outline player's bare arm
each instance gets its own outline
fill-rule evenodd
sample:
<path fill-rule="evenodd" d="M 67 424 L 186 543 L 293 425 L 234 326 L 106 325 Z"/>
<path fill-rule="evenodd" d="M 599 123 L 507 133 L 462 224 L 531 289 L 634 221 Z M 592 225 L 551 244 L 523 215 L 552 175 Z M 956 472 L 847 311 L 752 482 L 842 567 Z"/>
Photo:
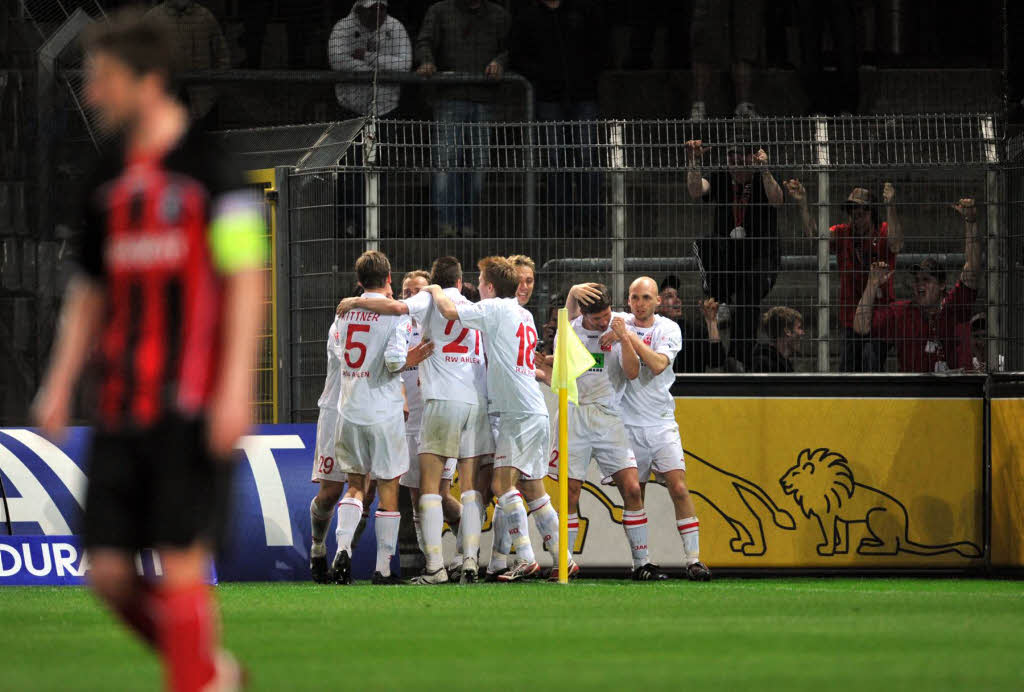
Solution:
<path fill-rule="evenodd" d="M 427 286 L 423 290 L 430 293 L 438 311 L 445 319 L 453 321 L 459 321 L 459 316 L 455 304 L 448 296 L 444 294 L 442 289 L 437 285 L 432 284 Z"/>
<path fill-rule="evenodd" d="M 55 352 L 49 369 L 32 408 L 32 418 L 46 436 L 53 438 L 60 436 L 69 419 L 73 390 L 96 338 L 106 300 L 105 291 L 99 284 L 83 276 L 76 276 L 68 285 L 59 323 L 60 331 L 55 341 Z"/>
<path fill-rule="evenodd" d="M 597 288 L 598 284 L 592 283 L 581 283 L 573 286 L 568 293 L 565 306 L 568 311 L 568 320 L 573 320 L 580 315 L 579 305 L 588 305 L 597 300 L 601 297 L 601 293 Z"/>
<path fill-rule="evenodd" d="M 416 367 L 432 354 L 434 347 L 433 342 L 428 339 L 424 339 L 420 343 L 413 347 L 409 348 L 404 366 L 401 371 L 409 370 Z"/>
<path fill-rule="evenodd" d="M 354 310 L 362 310 L 388 316 L 400 316 L 409 314 L 408 306 L 402 301 L 380 297 L 360 297 L 348 297 L 339 302 L 336 311 L 337 316 L 342 316 Z"/>
<path fill-rule="evenodd" d="M 610 326 L 611 333 L 615 334 L 621 344 L 621 360 L 623 371 L 628 380 L 632 380 L 639 376 L 640 360 L 635 350 L 632 346 L 632 342 L 627 338 L 628 330 L 622 317 L 616 317 L 611 321 Z"/>
<path fill-rule="evenodd" d="M 659 353 L 655 351 L 642 340 L 639 336 L 632 332 L 628 332 L 628 339 L 640 359 L 644 364 L 655 376 L 659 375 L 667 368 L 671 365 L 669 358 L 664 354 Z M 627 339 L 623 339 L 624 344 Z"/>
<path fill-rule="evenodd" d="M 221 357 L 220 377 L 211 402 L 209 428 L 209 443 L 211 450 L 218 458 L 229 459 L 235 443 L 245 432 L 250 422 L 249 391 L 251 386 L 250 371 L 256 353 L 263 311 L 257 309 L 263 299 L 264 281 L 262 269 L 246 269 L 230 275 L 226 280 L 225 293 L 225 321 L 223 327 L 224 346 Z"/>
<path fill-rule="evenodd" d="M 545 355 L 538 352 L 535 356 L 535 376 L 538 381 L 550 386 L 554 360 L 553 355 Z"/>

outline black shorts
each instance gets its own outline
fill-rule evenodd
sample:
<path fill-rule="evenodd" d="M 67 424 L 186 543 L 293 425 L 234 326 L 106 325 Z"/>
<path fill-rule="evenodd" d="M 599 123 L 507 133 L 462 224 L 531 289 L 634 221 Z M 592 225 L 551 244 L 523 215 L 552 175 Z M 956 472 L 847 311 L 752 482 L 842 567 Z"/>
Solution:
<path fill-rule="evenodd" d="M 111 432 L 97 431 L 91 442 L 88 471 L 88 484 L 82 531 L 86 548 L 112 548 L 130 551 L 155 547 L 186 547 L 202 540 L 215 550 L 221 542 L 229 498 L 233 463 L 215 460 L 207 449 L 205 421 L 169 417 L 144 430 Z"/>

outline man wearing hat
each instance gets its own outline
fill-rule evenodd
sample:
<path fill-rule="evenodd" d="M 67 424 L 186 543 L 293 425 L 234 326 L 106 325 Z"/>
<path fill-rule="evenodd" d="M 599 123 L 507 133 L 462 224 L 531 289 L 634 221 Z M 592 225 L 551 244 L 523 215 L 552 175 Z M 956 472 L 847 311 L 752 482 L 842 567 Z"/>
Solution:
<path fill-rule="evenodd" d="M 331 69 L 339 71 L 361 72 L 384 71 L 408 71 L 412 64 L 412 46 L 404 26 L 396 19 L 388 15 L 388 0 L 357 0 L 350 13 L 335 25 L 330 36 L 328 47 Z M 373 85 L 337 84 L 335 90 L 339 104 L 356 116 L 368 115 L 373 105 Z M 398 107 L 400 93 L 398 85 L 377 86 L 376 111 L 377 116 L 388 114 Z"/>
<path fill-rule="evenodd" d="M 844 205 L 848 221 L 830 226 L 830 245 L 835 253 L 840 277 L 839 304 L 839 323 L 841 331 L 839 368 L 841 372 L 883 372 L 890 345 L 883 340 L 858 335 L 853 328 L 855 311 L 868 279 L 869 270 L 873 263 L 882 262 L 893 268 L 903 243 L 902 225 L 894 205 L 895 189 L 891 182 L 886 182 L 883 187 L 882 199 L 886 210 L 886 220 L 879 224 L 877 208 L 873 203 L 871 191 L 864 187 L 854 187 Z M 790 198 L 799 204 L 804 229 L 807 237 L 817 238 L 817 225 L 808 208 L 806 192 L 798 179 L 791 179 L 784 183 Z M 890 305 L 895 298 L 893 279 L 879 286 L 875 301 L 876 305 Z"/>
<path fill-rule="evenodd" d="M 981 262 L 981 248 L 978 234 L 977 211 L 973 198 L 963 198 L 953 207 L 963 218 L 965 225 L 965 263 L 955 287 L 947 291 L 945 272 L 936 258 L 929 256 L 913 267 L 913 299 L 893 302 L 889 305 L 874 307 L 880 287 L 891 281 L 894 271 L 886 262 L 874 262 L 854 317 L 854 331 L 858 334 L 882 339 L 895 343 L 900 372 L 943 372 L 958 367 L 959 326 L 968 322 L 974 313 Z"/>
<path fill-rule="evenodd" d="M 720 303 L 729 303 L 731 319 L 729 354 L 749 370 L 760 324 L 760 302 L 769 293 L 777 277 L 781 256 L 778 234 L 778 208 L 783 202 L 783 191 L 767 167 L 768 155 L 764 150 L 750 143 L 742 132 L 737 132 L 734 141 L 727 149 L 727 170 L 718 170 L 705 179 L 700 172 L 701 158 L 708 150 L 699 139 L 686 142 L 688 158 L 687 188 L 691 199 L 703 199 L 714 207 L 714 223 L 710 236 L 701 240 L 701 258 L 707 271 L 710 295 Z"/>

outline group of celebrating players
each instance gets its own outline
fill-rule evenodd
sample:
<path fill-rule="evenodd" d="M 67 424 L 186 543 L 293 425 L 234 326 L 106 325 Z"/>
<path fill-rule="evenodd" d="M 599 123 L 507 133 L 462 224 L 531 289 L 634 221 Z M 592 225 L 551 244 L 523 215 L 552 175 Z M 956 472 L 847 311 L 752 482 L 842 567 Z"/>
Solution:
<path fill-rule="evenodd" d="M 558 516 L 543 484 L 544 476 L 558 477 L 558 451 L 551 446 L 548 410 L 539 383 L 550 384 L 553 358 L 536 351 L 538 338 L 533 316 L 526 308 L 535 283 L 535 262 L 523 255 L 488 257 L 479 261 L 479 302 L 463 296 L 462 267 L 455 257 L 437 258 L 430 271 L 410 271 L 402 280 L 402 300 L 393 299 L 390 260 L 376 250 L 364 252 L 354 265 L 362 295 L 342 300 L 328 334 L 326 383 L 321 397 L 312 479 L 320 487 L 310 506 L 312 537 L 310 564 L 314 582 L 352 583 L 352 555 L 375 493 L 379 503 L 375 518 L 377 553 L 373 584 L 406 584 L 391 568 L 399 533 L 399 486 L 410 488 L 416 534 L 426 567 L 411 584 L 488 581 L 514 582 L 540 574 L 528 528 L 530 515 L 554 564 L 547 578 L 555 581 L 558 573 Z M 604 483 L 616 485 L 623 501 L 622 523 L 632 556 L 634 581 L 668 580 L 668 575 L 648 559 L 648 520 L 644 505 L 646 482 L 653 476 L 665 484 L 673 503 L 687 579 L 708 582 L 712 573 L 699 559 L 699 522 L 686 484 L 684 455 L 674 413 L 672 364 L 682 345 L 679 325 L 655 313 L 660 300 L 655 280 L 641 276 L 629 286 L 629 314 L 613 312 L 610 292 L 600 283 L 573 285 L 565 301 L 572 327 L 596 363 L 577 380 L 580 402 L 569 407 L 569 576 L 576 577 L 580 568 L 572 559 L 579 523 L 579 499 L 589 464 L 596 460 Z M 492 499 L 496 499 L 492 520 L 493 545 L 485 571 L 479 565 L 481 534 Z M 445 520 L 457 537 L 455 556 L 446 567 L 441 545 Z M 337 512 L 337 550 L 329 566 L 324 539 Z M 461 495 L 458 501 L 450 492 L 456 469 Z"/>

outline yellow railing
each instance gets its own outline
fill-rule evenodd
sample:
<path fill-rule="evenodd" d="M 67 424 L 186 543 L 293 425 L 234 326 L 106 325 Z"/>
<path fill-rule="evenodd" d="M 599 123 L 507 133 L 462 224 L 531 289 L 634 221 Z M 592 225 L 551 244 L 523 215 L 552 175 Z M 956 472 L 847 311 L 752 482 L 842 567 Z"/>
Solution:
<path fill-rule="evenodd" d="M 261 191 L 264 197 L 265 226 L 267 234 L 264 239 L 269 245 L 268 263 L 265 268 L 266 282 L 263 329 L 260 336 L 258 353 L 254 371 L 252 401 L 253 423 L 278 423 L 277 312 L 276 278 L 276 197 L 268 193 L 275 192 L 273 168 L 246 172 L 247 180 L 250 186 Z"/>

